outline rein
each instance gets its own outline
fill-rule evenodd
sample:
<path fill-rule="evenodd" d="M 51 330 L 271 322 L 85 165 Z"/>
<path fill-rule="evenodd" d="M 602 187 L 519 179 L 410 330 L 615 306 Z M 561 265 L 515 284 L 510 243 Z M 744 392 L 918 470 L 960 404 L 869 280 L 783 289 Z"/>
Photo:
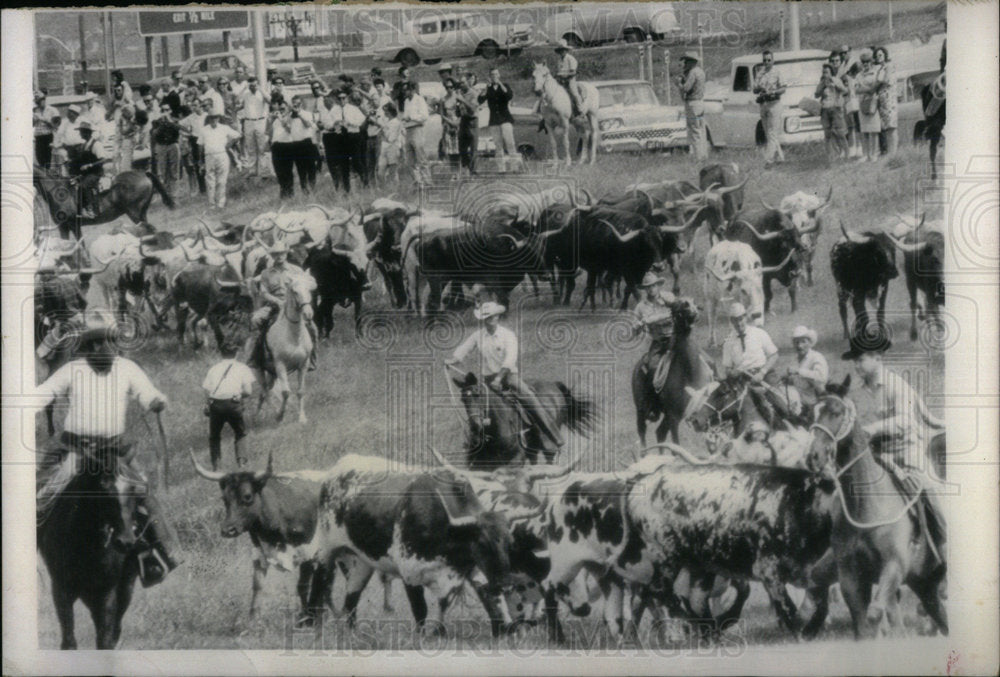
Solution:
<path fill-rule="evenodd" d="M 921 491 L 907 502 L 897 515 L 893 518 L 869 522 L 861 522 L 852 516 L 846 501 L 846 496 L 841 481 L 841 477 L 862 459 L 872 455 L 871 447 L 866 446 L 864 450 L 857 454 L 832 475 L 845 519 L 855 528 L 861 530 L 866 530 L 895 524 L 905 517 L 921 497 Z M 835 434 L 828 427 L 815 422 L 810 428 L 810 432 L 818 430 L 826 435 L 838 444 L 850 435 L 854 427 L 857 415 L 855 406 L 850 400 L 846 400 L 834 395 L 830 395 L 825 399 L 832 399 L 843 404 L 847 413 L 844 423 Z"/>

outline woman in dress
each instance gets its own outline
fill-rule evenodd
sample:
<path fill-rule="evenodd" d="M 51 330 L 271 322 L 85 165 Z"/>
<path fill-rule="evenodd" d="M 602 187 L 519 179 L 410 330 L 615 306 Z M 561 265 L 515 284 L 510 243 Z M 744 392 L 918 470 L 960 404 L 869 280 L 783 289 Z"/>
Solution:
<path fill-rule="evenodd" d="M 898 138 L 897 97 L 894 66 L 890 61 L 886 48 L 880 46 L 873 50 L 874 69 L 879 86 L 877 91 L 878 111 L 881 122 L 882 133 L 885 138 L 885 149 L 887 158 L 894 156 L 898 147 Z"/>
<path fill-rule="evenodd" d="M 861 69 L 855 80 L 855 88 L 859 101 L 859 123 L 865 162 L 873 162 L 878 159 L 879 149 L 879 134 L 882 129 L 878 106 L 877 91 L 880 85 L 877 79 L 877 75 L 872 63 L 873 56 L 871 50 L 865 49 L 859 53 L 859 61 Z"/>
<path fill-rule="evenodd" d="M 442 134 L 442 153 L 445 159 L 448 159 L 453 168 L 457 168 L 459 163 L 458 129 L 460 121 L 458 113 L 458 97 L 456 91 L 456 84 L 454 80 L 449 78 L 444 83 L 445 95 L 441 102 Z"/>

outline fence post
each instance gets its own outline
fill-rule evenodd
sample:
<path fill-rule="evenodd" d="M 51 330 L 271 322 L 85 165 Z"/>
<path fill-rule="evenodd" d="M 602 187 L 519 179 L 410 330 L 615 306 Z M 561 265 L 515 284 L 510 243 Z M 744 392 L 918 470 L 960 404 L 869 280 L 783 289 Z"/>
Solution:
<path fill-rule="evenodd" d="M 647 35 L 646 42 L 646 57 L 648 81 L 652 84 L 654 84 L 655 78 L 653 66 L 653 42 L 651 37 Z"/>
<path fill-rule="evenodd" d="M 670 74 L 670 52 L 669 48 L 664 48 L 663 52 L 664 56 L 664 71 L 665 93 L 665 101 L 667 106 L 671 106 L 671 92 L 672 86 Z"/>
<path fill-rule="evenodd" d="M 645 80 L 645 61 L 644 57 L 645 43 L 639 43 L 637 48 L 639 71 L 639 80 Z"/>

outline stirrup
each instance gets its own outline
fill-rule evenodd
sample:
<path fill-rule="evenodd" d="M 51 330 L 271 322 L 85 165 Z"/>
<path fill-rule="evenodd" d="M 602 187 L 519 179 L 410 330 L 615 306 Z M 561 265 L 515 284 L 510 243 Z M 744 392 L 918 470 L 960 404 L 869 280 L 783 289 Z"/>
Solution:
<path fill-rule="evenodd" d="M 144 588 L 148 588 L 163 582 L 167 574 L 170 570 L 165 560 L 155 547 L 150 547 L 149 549 L 139 554 L 137 558 L 139 567 L 139 577 Z"/>

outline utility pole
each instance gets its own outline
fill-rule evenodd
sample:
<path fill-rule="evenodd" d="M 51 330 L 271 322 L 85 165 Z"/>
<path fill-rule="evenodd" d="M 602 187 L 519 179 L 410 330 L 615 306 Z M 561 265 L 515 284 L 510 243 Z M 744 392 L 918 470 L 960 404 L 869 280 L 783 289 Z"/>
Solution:
<path fill-rule="evenodd" d="M 110 11 L 107 14 L 107 18 L 110 34 L 110 39 L 111 49 L 110 60 L 111 68 L 117 68 L 115 49 L 115 33 L 113 15 Z"/>
<path fill-rule="evenodd" d="M 886 4 L 887 4 L 888 8 L 888 27 L 889 39 L 892 40 L 894 36 L 893 25 L 893 8 L 891 0 L 888 0 Z"/>
<path fill-rule="evenodd" d="M 105 95 L 111 95 L 111 77 L 110 73 L 111 69 L 110 63 L 112 51 L 110 39 L 110 13 L 106 11 L 102 13 L 102 23 L 104 43 L 104 57 L 105 69 L 104 67 Z"/>
<path fill-rule="evenodd" d="M 84 83 L 86 83 L 88 78 L 87 69 L 88 71 L 88 66 L 86 56 L 85 27 L 85 12 L 80 12 L 78 16 L 78 27 L 80 47 L 80 65 L 82 73 L 81 77 Z"/>
<path fill-rule="evenodd" d="M 780 50 L 784 52 L 785 46 L 785 14 L 782 8 L 779 13 L 781 27 L 780 34 Z"/>
<path fill-rule="evenodd" d="M 273 25 L 284 25 L 286 29 L 291 35 L 293 51 L 293 61 L 299 62 L 298 41 L 298 32 L 301 24 L 312 25 L 313 21 L 311 14 L 304 14 L 301 19 L 293 15 L 291 9 L 288 8 L 284 17 L 272 17 L 269 23 Z"/>
<path fill-rule="evenodd" d="M 800 42 L 800 28 L 799 3 L 793 1 L 789 6 L 789 26 L 790 30 L 789 47 L 790 51 L 797 51 L 801 49 Z"/>
<path fill-rule="evenodd" d="M 264 23 L 263 14 L 264 10 L 258 9 L 249 9 L 252 25 L 254 60 L 254 70 L 258 80 L 259 86 L 262 91 L 266 89 L 267 85 L 265 60 L 264 59 Z"/>

